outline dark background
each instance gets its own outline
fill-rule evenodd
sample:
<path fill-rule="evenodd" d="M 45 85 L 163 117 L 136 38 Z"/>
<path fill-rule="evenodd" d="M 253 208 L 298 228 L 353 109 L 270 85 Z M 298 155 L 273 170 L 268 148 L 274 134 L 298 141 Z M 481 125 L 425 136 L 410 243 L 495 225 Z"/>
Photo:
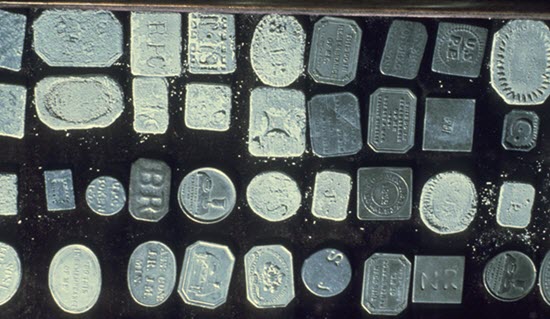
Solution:
<path fill-rule="evenodd" d="M 360 305 L 364 261 L 374 252 L 403 253 L 412 261 L 417 254 L 466 255 L 463 305 L 410 304 L 399 318 L 549 318 L 550 311 L 536 287 L 526 298 L 514 303 L 499 302 L 488 295 L 481 281 L 483 265 L 494 255 L 507 249 L 517 249 L 531 256 L 538 268 L 548 248 L 548 222 L 550 169 L 546 161 L 550 148 L 544 141 L 550 130 L 544 123 L 550 121 L 549 101 L 543 105 L 520 107 L 537 111 L 542 121 L 537 148 L 528 153 L 504 151 L 500 144 L 503 116 L 513 108 L 505 104 L 490 87 L 488 67 L 491 35 L 503 25 L 503 20 L 446 20 L 483 26 L 490 30 L 481 77 L 473 80 L 434 73 L 430 70 L 438 19 L 417 19 L 428 28 L 429 39 L 419 76 L 411 81 L 382 76 L 378 69 L 391 18 L 354 18 L 363 31 L 357 79 L 344 88 L 318 84 L 305 74 L 289 87 L 303 90 L 308 100 L 315 94 L 347 91 L 355 93 L 360 100 L 364 142 L 366 133 L 368 95 L 381 86 L 410 88 L 418 97 L 416 140 L 415 147 L 405 155 L 376 154 L 367 146 L 356 156 L 331 159 L 316 158 L 309 149 L 302 157 L 275 160 L 251 157 L 247 151 L 248 103 L 250 89 L 261 86 L 248 61 L 249 45 L 255 26 L 262 16 L 240 15 L 236 16 L 238 65 L 236 74 L 220 76 L 191 75 L 187 73 L 170 80 L 170 125 L 167 134 L 147 136 L 134 133 L 132 126 L 131 77 L 129 67 L 129 13 L 116 13 L 125 31 L 125 51 L 119 62 L 109 68 L 51 68 L 44 64 L 32 50 L 32 22 L 41 12 L 19 10 L 28 16 L 23 69 L 20 73 L 0 71 L 1 82 L 25 84 L 29 89 L 25 139 L 0 138 L 0 171 L 17 172 L 19 177 L 19 216 L 0 218 L 0 240 L 14 246 L 21 256 L 23 276 L 20 288 L 11 301 L 0 307 L 0 318 L 240 318 L 371 318 Z M 178 278 L 186 247 L 200 239 L 228 245 L 237 257 L 227 303 L 213 311 L 186 305 L 175 291 L 166 303 L 156 308 L 140 307 L 130 296 L 126 282 L 127 261 L 134 248 L 147 240 L 159 240 L 171 247 L 178 260 Z M 355 176 L 356 169 L 367 166 L 407 166 L 414 169 L 413 218 L 408 221 L 359 222 L 355 214 L 355 180 L 349 207 L 350 214 L 344 222 L 317 220 L 310 213 L 312 191 L 315 174 L 322 169 L 341 169 Z M 126 110 L 114 124 L 107 128 L 82 131 L 53 131 L 39 121 L 33 103 L 33 86 L 46 75 L 108 73 L 120 82 L 126 95 Z M 171 165 L 173 178 L 170 213 L 158 223 L 141 222 L 132 218 L 126 209 L 113 217 L 102 217 L 91 212 L 86 205 L 84 194 L 87 184 L 97 176 L 111 175 L 121 180 L 127 189 L 131 163 L 141 157 L 161 159 Z M 444 236 L 433 233 L 422 224 L 417 209 L 422 186 L 431 175 L 450 169 L 466 173 L 476 182 L 479 196 L 479 211 L 468 230 L 460 234 Z M 84 244 L 95 252 L 101 263 L 103 284 L 99 301 L 89 312 L 78 316 L 66 314 L 57 307 L 48 290 L 47 281 L 49 262 L 60 248 L 74 243 Z M 285 309 L 256 309 L 246 299 L 243 256 L 252 246 L 262 244 L 283 244 L 293 253 L 296 297 Z M 426 97 L 476 98 L 476 112 L 473 153 L 438 153 L 421 151 L 424 102 Z M 191 221 L 179 210 L 175 190 L 186 173 L 203 166 L 216 167 L 227 173 L 234 182 L 238 192 L 237 207 L 230 216 L 217 224 L 203 225 Z M 297 215 L 284 222 L 270 223 L 253 214 L 247 206 L 244 194 L 247 184 L 258 173 L 274 169 L 282 170 L 297 179 L 303 193 L 303 204 Z M 193 81 L 231 84 L 233 91 L 233 112 L 231 130 L 222 133 L 189 130 L 185 127 L 183 117 L 184 85 Z M 346 252 L 354 268 L 351 285 L 340 295 L 327 299 L 315 297 L 304 286 L 299 276 L 303 259 L 323 247 L 334 247 Z M 531 224 L 524 230 L 505 229 L 496 225 L 495 214 L 499 187 L 505 179 L 533 183 L 538 191 Z M 46 212 L 43 170 L 69 168 L 73 170 L 77 210 L 65 212 Z M 313 25 L 319 17 L 297 16 L 307 33 L 305 60 L 307 64 Z M 186 55 L 187 18 L 184 14 L 184 59 Z"/>

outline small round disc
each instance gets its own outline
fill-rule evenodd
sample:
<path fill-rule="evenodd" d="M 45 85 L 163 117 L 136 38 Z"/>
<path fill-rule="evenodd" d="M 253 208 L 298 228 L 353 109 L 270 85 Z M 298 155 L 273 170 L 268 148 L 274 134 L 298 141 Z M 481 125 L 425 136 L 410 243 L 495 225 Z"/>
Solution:
<path fill-rule="evenodd" d="M 315 295 L 321 297 L 331 297 L 340 294 L 349 284 L 351 279 L 352 273 L 351 265 L 346 255 L 337 249 L 328 248 L 319 251 L 313 254 L 308 258 L 304 262 L 301 273 L 302 280 L 309 291 Z"/>
<path fill-rule="evenodd" d="M 114 215 L 121 211 L 125 205 L 126 201 L 126 196 L 124 186 L 115 178 L 108 176 L 101 176 L 93 180 L 88 186 L 86 190 L 86 202 L 90 209 L 97 214 L 103 216 L 109 216 Z"/>
<path fill-rule="evenodd" d="M 522 252 L 516 251 L 507 251 L 499 254 L 491 259 L 486 265 L 483 272 L 483 280 L 486 290 L 496 299 L 507 302 L 511 302 L 519 300 L 526 296 L 533 289 L 536 279 L 536 269 L 534 264 L 530 258 Z"/>
<path fill-rule="evenodd" d="M 14 295 L 17 291 L 20 285 L 22 274 L 21 262 L 17 253 L 14 248 L 7 244 L 0 242 L 0 281 L 1 285 L 0 294 L 0 305 L 7 303 Z"/>

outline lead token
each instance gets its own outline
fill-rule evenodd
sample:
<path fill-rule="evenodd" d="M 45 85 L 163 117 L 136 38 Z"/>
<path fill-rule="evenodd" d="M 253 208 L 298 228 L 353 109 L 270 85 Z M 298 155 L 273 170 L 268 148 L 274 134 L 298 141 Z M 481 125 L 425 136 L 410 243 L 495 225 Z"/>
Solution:
<path fill-rule="evenodd" d="M 230 85 L 198 83 L 190 83 L 186 85 L 185 106 L 185 124 L 187 128 L 198 130 L 218 131 L 219 132 L 227 131 L 230 127 L 232 103 L 232 91 Z"/>
<path fill-rule="evenodd" d="M 15 294 L 19 288 L 22 276 L 22 269 L 20 260 L 17 252 L 14 248 L 7 244 L 0 242 L 0 280 L 1 284 L 0 295 L 0 305 L 3 305 L 9 301 Z"/>
<path fill-rule="evenodd" d="M 76 208 L 73 184 L 72 170 L 67 169 L 62 170 L 54 170 L 44 171 L 45 186 L 47 210 L 50 211 L 55 211 L 72 210 Z"/>
<path fill-rule="evenodd" d="M 421 218 L 424 224 L 432 231 L 439 234 L 452 234 L 464 231 L 471 223 L 476 215 L 477 207 L 477 193 L 474 185 L 470 178 L 463 174 L 453 171 L 448 171 L 436 175 L 430 178 L 423 187 L 420 200 L 420 205 L 419 209 Z"/>
<path fill-rule="evenodd" d="M 135 132 L 143 134 L 163 134 L 167 131 L 169 122 L 168 83 L 165 78 L 147 77 L 138 77 L 133 79 L 132 84 L 132 91 L 134 111 L 134 116 L 133 127 Z"/>
<path fill-rule="evenodd" d="M 184 177 L 179 187 L 178 194 L 178 201 L 181 209 L 188 217 L 194 221 L 207 224 L 219 222 L 227 217 L 232 211 L 236 202 L 236 191 L 233 183 L 227 175 L 218 169 L 206 167 L 194 170 Z"/>
<path fill-rule="evenodd" d="M 148 241 L 138 246 L 133 252 L 129 260 L 127 272 L 127 279 L 128 287 L 133 299 L 139 304 L 146 307 L 155 307 L 160 305 L 166 301 L 172 293 L 176 282 L 176 260 L 174 255 L 170 248 L 161 242 L 155 241 Z"/>
<path fill-rule="evenodd" d="M 486 265 L 483 272 L 483 279 L 484 285 L 489 294 L 500 301 L 509 302 L 517 301 L 528 295 L 535 285 L 536 277 L 536 269 L 531 259 L 523 253 L 518 251 L 507 251 L 499 254 L 491 259 Z"/>
<path fill-rule="evenodd" d="M 64 311 L 71 314 L 78 314 L 86 312 L 94 306 L 98 299 L 100 294 L 102 283 L 101 268 L 95 253 L 85 246 L 76 244 L 77 245 L 69 245 L 64 247 L 56 253 L 51 262 L 49 270 L 49 289 L 57 305 Z"/>
<path fill-rule="evenodd" d="M 121 211 L 126 202 L 126 194 L 123 185 L 115 178 L 108 176 L 101 176 L 93 180 L 88 186 L 86 190 L 86 201 L 89 208 L 98 215 L 105 216 L 111 216 Z"/>
<path fill-rule="evenodd" d="M 506 115 L 504 121 L 501 143 L 505 150 L 528 152 L 536 147 L 540 123 L 539 117 L 535 112 L 520 110 L 513 110 Z"/>
<path fill-rule="evenodd" d="M 336 249 L 326 248 L 313 254 L 304 261 L 301 272 L 302 281 L 308 290 L 316 296 L 325 298 L 335 296 L 341 293 L 349 284 L 351 280 L 352 272 L 351 266 L 348 259 L 344 253 Z"/>
<path fill-rule="evenodd" d="M 7 84 L 0 84 L 0 136 L 12 137 L 20 139 L 24 137 L 25 125 L 26 102 L 27 98 L 27 91 L 24 86 Z M 0 16 L 0 29 L 2 28 L 1 19 L 1 13 Z M 1 52 L 1 44 L 0 42 L 0 52 Z M 0 60 L 2 55 L 1 53 L 0 53 Z M 1 35 L 1 29 L 0 31 L 0 37 Z"/>
<path fill-rule="evenodd" d="M 349 201 L 352 185 L 352 179 L 349 174 L 330 170 L 327 170 L 316 173 L 314 189 L 311 212 L 317 218 L 337 221 L 341 221 L 345 220 L 348 214 L 348 209 Z"/>
<path fill-rule="evenodd" d="M 497 211 L 497 223 L 504 227 L 519 228 L 523 228 L 527 227 L 531 219 L 531 211 L 533 206 L 535 195 L 535 190 L 533 186 L 529 184 L 512 182 L 504 182 L 500 189 Z"/>
<path fill-rule="evenodd" d="M 0 38 L 3 40 L 0 44 L 0 68 L 2 68 L 13 71 L 20 71 L 21 68 L 22 56 L 24 48 L 24 41 L 26 29 L 26 16 L 23 14 L 19 14 L 6 11 L 0 9 Z"/>
<path fill-rule="evenodd" d="M 18 179 L 16 174 L 4 173 L 0 173 L 0 216 L 14 216 L 18 214 Z"/>
<path fill-rule="evenodd" d="M 157 222 L 163 218 L 169 211 L 170 188 L 171 182 L 171 169 L 165 162 L 157 160 L 141 158 L 136 161 L 132 164 L 130 177 L 129 196 L 129 212 L 135 219 L 150 222 Z"/>
<path fill-rule="evenodd" d="M 547 252 L 541 264 L 540 269 L 539 279 L 538 283 L 540 292 L 545 302 L 550 306 L 550 252 Z"/>
<path fill-rule="evenodd" d="M 450 304 L 461 304 L 463 291 L 465 263 L 465 256 L 415 256 L 414 263 L 413 291 L 412 298 L 412 303 Z"/>

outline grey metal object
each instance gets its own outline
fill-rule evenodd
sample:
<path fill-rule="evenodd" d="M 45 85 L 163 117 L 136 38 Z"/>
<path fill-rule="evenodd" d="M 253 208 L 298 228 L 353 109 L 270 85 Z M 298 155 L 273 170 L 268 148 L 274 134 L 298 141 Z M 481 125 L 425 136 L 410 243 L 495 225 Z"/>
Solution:
<path fill-rule="evenodd" d="M 185 176 L 180 184 L 178 191 L 178 200 L 181 210 L 191 219 L 199 223 L 216 223 L 226 218 L 232 211 L 236 202 L 236 191 L 233 183 L 229 177 L 223 172 L 214 168 L 205 167 L 194 170 Z"/>
<path fill-rule="evenodd" d="M 344 86 L 355 80 L 362 35 L 362 30 L 354 20 L 332 17 L 323 17 L 315 23 L 314 28 L 309 57 L 308 72 L 315 82 L 339 86 Z"/>
<path fill-rule="evenodd" d="M 316 173 L 311 210 L 313 216 L 321 219 L 325 219 L 335 221 L 341 221 L 345 220 L 348 214 L 348 208 L 352 184 L 352 179 L 350 175 L 346 173 L 336 171 L 327 170 Z"/>
<path fill-rule="evenodd" d="M 0 37 L 2 40 L 0 44 L 0 68 L 1 68 L 13 71 L 21 71 L 22 58 L 24 46 L 24 42 L 26 27 L 26 16 L 23 14 L 14 13 L 2 10 L 0 10 Z"/>
<path fill-rule="evenodd" d="M 209 309 L 214 309 L 220 306 L 226 302 L 233 271 L 235 260 L 234 256 L 231 251 L 227 246 L 201 241 L 197 241 L 186 249 L 178 287 L 178 292 L 180 296 L 186 304 Z"/>
<path fill-rule="evenodd" d="M 121 23 L 110 11 L 82 10 L 46 10 L 34 21 L 33 28 L 33 47 L 38 56 L 50 66 L 79 67 L 109 67 L 123 54 L 123 33 Z"/>
<path fill-rule="evenodd" d="M 427 151 L 454 152 L 471 152 L 473 143 L 475 108 L 475 100 L 471 99 L 431 98 L 426 98 L 426 103 L 424 123 L 423 145 L 422 150 Z"/>
<path fill-rule="evenodd" d="M 411 263 L 404 255 L 399 254 L 375 253 L 365 261 L 363 282 L 361 300 L 362 307 L 371 315 L 388 315 L 396 316 L 406 309 L 408 305 L 408 299 L 411 277 Z"/>
<path fill-rule="evenodd" d="M 155 307 L 161 305 L 169 298 L 173 291 L 176 283 L 177 267 L 175 256 L 169 247 L 162 243 L 157 241 L 149 241 L 139 245 L 132 253 L 128 262 L 127 275 L 127 280 L 128 288 L 133 299 L 139 304 L 146 307 Z"/>
<path fill-rule="evenodd" d="M 462 304 L 465 263 L 465 256 L 415 256 L 414 263 L 414 271 L 412 301 L 414 303 L 451 304 Z"/>
<path fill-rule="evenodd" d="M 293 262 L 292 255 L 284 246 L 278 245 L 265 245 L 263 246 L 255 246 L 248 251 L 244 258 L 244 264 L 246 280 L 247 299 L 251 304 L 257 308 L 282 308 L 287 306 L 295 297 L 294 285 Z"/>
<path fill-rule="evenodd" d="M 185 124 L 189 129 L 216 131 L 226 131 L 230 128 L 232 104 L 232 91 L 230 85 L 199 83 L 190 83 L 186 85 L 185 108 Z"/>
<path fill-rule="evenodd" d="M 54 170 L 44 171 L 45 188 L 47 209 L 49 211 L 57 211 L 72 210 L 76 208 L 75 201 L 72 172 L 68 168 L 63 170 Z"/>
<path fill-rule="evenodd" d="M 326 298 L 336 296 L 345 290 L 351 281 L 352 273 L 352 269 L 349 261 L 346 255 L 342 252 L 336 249 L 330 248 L 326 248 L 316 252 L 307 258 L 302 265 L 301 274 L 302 281 L 308 290 L 313 294 L 317 296 Z"/>
<path fill-rule="evenodd" d="M 304 94 L 300 91 L 296 90 L 264 87 L 260 87 L 252 90 L 250 98 L 250 115 L 248 145 L 249 151 L 253 156 L 262 157 L 300 157 L 305 151 L 306 111 Z"/>
<path fill-rule="evenodd" d="M 101 176 L 94 179 L 88 186 L 86 190 L 86 201 L 88 206 L 92 211 L 101 216 L 111 216 L 121 211 L 126 203 L 126 194 L 123 185 L 115 178 L 108 176 Z"/>
<path fill-rule="evenodd" d="M 527 227 L 531 219 L 531 213 L 535 197 L 535 190 L 533 186 L 529 184 L 513 182 L 504 182 L 500 189 L 497 211 L 497 223 L 503 227 L 522 228 Z"/>
<path fill-rule="evenodd" d="M 483 273 L 483 279 L 484 285 L 489 294 L 500 301 L 509 302 L 520 300 L 529 294 L 535 285 L 536 277 L 536 269 L 534 264 L 530 258 L 522 252 L 516 251 L 505 251 L 492 258 L 485 266 Z"/>
<path fill-rule="evenodd" d="M 168 213 L 169 208 L 171 177 L 171 169 L 165 162 L 157 160 L 140 158 L 132 164 L 130 176 L 129 197 L 129 212 L 135 219 L 150 222 L 157 222 L 161 219 Z"/>
<path fill-rule="evenodd" d="M 109 126 L 121 115 L 124 108 L 123 93 L 119 84 L 109 76 L 101 75 L 85 75 L 83 76 L 50 76 L 39 81 L 35 87 L 35 99 L 36 109 L 39 119 L 51 129 L 58 130 L 102 128 Z"/>
<path fill-rule="evenodd" d="M 522 110 L 513 110 L 505 116 L 504 120 L 501 143 L 505 150 L 527 152 L 536 147 L 538 137 L 540 122 L 538 115 L 535 112 Z"/>
<path fill-rule="evenodd" d="M 99 261 L 93 251 L 87 247 L 79 244 L 75 244 L 66 246 L 59 250 L 53 258 L 50 265 L 48 279 L 49 289 L 52 296 L 57 305 L 64 311 L 71 314 L 80 314 L 88 311 L 94 306 L 98 299 L 101 291 L 102 281 L 101 269 Z"/>
<path fill-rule="evenodd" d="M 304 66 L 304 55 L 306 35 L 301 25 L 295 17 L 272 14 L 263 17 L 257 25 L 252 38 L 250 53 L 250 62 L 255 73 L 264 84 L 277 87 L 284 87 L 289 85 L 295 81 L 303 72 Z"/>
<path fill-rule="evenodd" d="M 134 113 L 134 118 L 133 127 L 135 132 L 145 134 L 163 134 L 167 131 L 169 123 L 168 83 L 164 78 L 146 77 L 139 77 L 133 79 L 132 85 Z"/>
<path fill-rule="evenodd" d="M 314 154 L 320 157 L 332 157 L 353 155 L 359 152 L 363 147 L 362 138 L 361 125 L 358 99 L 351 93 L 346 92 L 344 93 L 337 93 L 320 95 L 316 95 L 308 102 L 310 136 L 311 144 Z"/>
<path fill-rule="evenodd" d="M 25 119 L 26 109 L 27 91 L 24 86 L 7 84 L 0 84 L 0 136 L 12 137 L 20 139 L 24 137 L 25 131 Z M 1 50 L 2 43 L 0 43 L 0 60 L 2 55 Z M 1 23 L 1 13 L 0 16 L 0 35 L 2 26 Z"/>
<path fill-rule="evenodd" d="M 490 68 L 491 79 L 490 83 L 499 96 L 508 104 L 515 105 L 538 105 L 543 103 L 550 94 L 550 30 L 544 21 L 522 20 L 514 20 L 509 22 L 494 34 L 493 39 Z"/>
<path fill-rule="evenodd" d="M 202 13 L 189 13 L 188 18 L 188 58 L 189 72 L 193 74 L 225 74 L 232 73 L 237 69 L 235 47 L 235 27 L 234 16 L 230 14 Z"/>
<path fill-rule="evenodd" d="M 453 171 L 443 172 L 431 177 L 423 186 L 420 201 L 420 216 L 424 224 L 432 231 L 439 234 L 452 234 L 464 231 L 472 223 L 477 211 L 477 192 L 475 186 L 469 177 L 461 173 Z"/>
<path fill-rule="evenodd" d="M 432 63 L 432 71 L 445 74 L 466 77 L 475 78 L 479 77 L 484 55 L 488 30 L 484 28 L 465 24 L 458 24 L 454 23 L 440 22 L 439 24 L 436 43 Z"/>
<path fill-rule="evenodd" d="M 182 49 L 182 24 L 181 13 L 151 12 L 132 12 L 130 16 L 130 66 L 132 75 L 141 76 L 161 76 L 165 77 L 174 76 L 179 76 L 182 71 L 181 53 Z"/>
<path fill-rule="evenodd" d="M 18 178 L 16 174 L 6 173 L 0 173 L 0 216 L 13 216 L 17 215 L 19 211 L 18 206 Z"/>
<path fill-rule="evenodd" d="M 0 291 L 0 305 L 6 304 L 15 294 L 19 288 L 21 281 L 23 271 L 18 253 L 13 247 L 0 241 L 0 282 L 2 283 Z"/>
<path fill-rule="evenodd" d="M 540 266 L 539 277 L 538 284 L 540 293 L 544 301 L 550 306 L 550 252 L 547 252 Z"/>
<path fill-rule="evenodd" d="M 360 168 L 357 173 L 357 215 L 359 220 L 405 220 L 410 219 L 412 210 L 412 169 L 408 168 L 386 167 L 369 167 L 367 168 Z"/>
<path fill-rule="evenodd" d="M 375 152 L 382 153 L 405 153 L 414 146 L 415 134 L 416 110 L 417 98 L 410 90 L 401 88 L 378 88 L 370 97 L 368 129 L 368 144 Z"/>
<path fill-rule="evenodd" d="M 394 20 L 389 29 L 380 65 L 380 72 L 385 75 L 400 78 L 413 80 L 417 76 L 422 60 L 428 38 L 428 35 L 425 27 L 422 23 L 409 21 Z"/>

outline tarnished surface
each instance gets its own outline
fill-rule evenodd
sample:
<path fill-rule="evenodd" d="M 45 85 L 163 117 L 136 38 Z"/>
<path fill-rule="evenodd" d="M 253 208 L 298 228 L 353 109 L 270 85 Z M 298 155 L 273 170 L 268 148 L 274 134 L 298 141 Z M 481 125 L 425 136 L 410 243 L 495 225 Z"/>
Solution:
<path fill-rule="evenodd" d="M 186 85 L 185 108 L 185 125 L 189 128 L 198 130 L 221 131 L 227 131 L 230 127 L 232 103 L 232 91 L 230 86 L 221 84 L 191 83 Z"/>
<path fill-rule="evenodd" d="M 519 300 L 528 295 L 535 285 L 536 277 L 536 269 L 534 264 L 530 258 L 522 252 L 516 251 L 505 251 L 492 258 L 486 265 L 483 272 L 483 280 L 485 287 L 489 294 L 500 301 L 511 302 Z"/>
<path fill-rule="evenodd" d="M 24 86 L 7 84 L 0 84 L 0 136 L 6 136 L 20 139 L 24 137 L 25 133 L 25 119 L 26 109 L 27 91 Z M 2 27 L 0 19 L 0 30 Z M 0 51 L 0 58 L 2 55 Z"/>
<path fill-rule="evenodd" d="M 513 110 L 505 116 L 504 120 L 501 143 L 505 150 L 526 152 L 530 151 L 536 147 L 539 131 L 540 121 L 538 116 L 535 112 L 522 110 Z"/>
<path fill-rule="evenodd" d="M 544 301 L 550 306 L 550 254 L 548 251 L 541 263 L 540 267 L 538 284 L 540 293 Z"/>
<path fill-rule="evenodd" d="M 461 304 L 463 292 L 465 264 L 465 256 L 415 256 L 414 263 L 414 271 L 412 301 L 414 303 L 451 304 Z"/>
<path fill-rule="evenodd" d="M 167 131 L 169 123 L 168 82 L 164 78 L 143 77 L 133 78 L 132 87 L 133 95 L 134 117 L 133 128 L 137 133 L 150 134 L 163 134 Z"/>
<path fill-rule="evenodd" d="M 425 26 L 419 22 L 396 20 L 392 23 L 389 29 L 380 65 L 380 72 L 385 75 L 411 80 L 417 77 L 423 57 L 428 36 Z"/>
<path fill-rule="evenodd" d="M 0 281 L 1 285 L 0 294 L 0 305 L 6 304 L 15 294 L 19 288 L 21 282 L 23 270 L 19 256 L 16 250 L 11 246 L 0 241 Z"/>
<path fill-rule="evenodd" d="M 301 273 L 302 280 L 307 289 L 313 294 L 317 296 L 326 298 L 336 296 L 346 289 L 351 280 L 352 274 L 352 269 L 349 261 L 346 255 L 337 249 L 327 248 L 316 252 L 307 258 L 303 263 Z"/>
<path fill-rule="evenodd" d="M 72 210 L 76 208 L 75 201 L 75 197 L 74 193 L 72 171 L 68 169 L 63 170 L 56 170 L 44 171 L 45 188 L 47 208 L 48 211 L 55 211 Z"/>
<path fill-rule="evenodd" d="M 135 219 L 150 222 L 157 222 L 161 219 L 168 213 L 169 208 L 171 177 L 171 169 L 165 162 L 157 160 L 143 158 L 136 161 L 132 164 L 130 176 L 129 197 L 129 212 Z"/>
<path fill-rule="evenodd" d="M 116 214 L 122 210 L 126 203 L 126 194 L 123 185 L 115 178 L 108 176 L 101 176 L 94 179 L 88 186 L 86 190 L 86 202 L 89 208 L 98 215 L 109 216 Z"/>
<path fill-rule="evenodd" d="M 531 220 L 531 213 L 535 198 L 535 190 L 533 186 L 529 184 L 513 182 L 504 182 L 500 190 L 497 211 L 497 223 L 503 227 L 524 228 L 528 226 Z"/>
<path fill-rule="evenodd" d="M 0 43 L 0 68 L 1 68 L 13 71 L 17 71 L 21 70 L 22 58 L 24 46 L 24 42 L 26 27 L 26 23 L 27 19 L 25 15 L 0 10 L 0 37 L 2 40 Z"/>
<path fill-rule="evenodd" d="M 352 179 L 350 175 L 346 173 L 337 171 L 326 170 L 316 173 L 311 211 L 313 215 L 318 218 L 336 221 L 341 221 L 345 220 L 348 214 L 348 208 L 352 184 Z"/>
<path fill-rule="evenodd" d="M 16 174 L 4 173 L 0 173 L 0 216 L 12 216 L 17 215 L 19 211 L 18 206 L 18 178 Z"/>

